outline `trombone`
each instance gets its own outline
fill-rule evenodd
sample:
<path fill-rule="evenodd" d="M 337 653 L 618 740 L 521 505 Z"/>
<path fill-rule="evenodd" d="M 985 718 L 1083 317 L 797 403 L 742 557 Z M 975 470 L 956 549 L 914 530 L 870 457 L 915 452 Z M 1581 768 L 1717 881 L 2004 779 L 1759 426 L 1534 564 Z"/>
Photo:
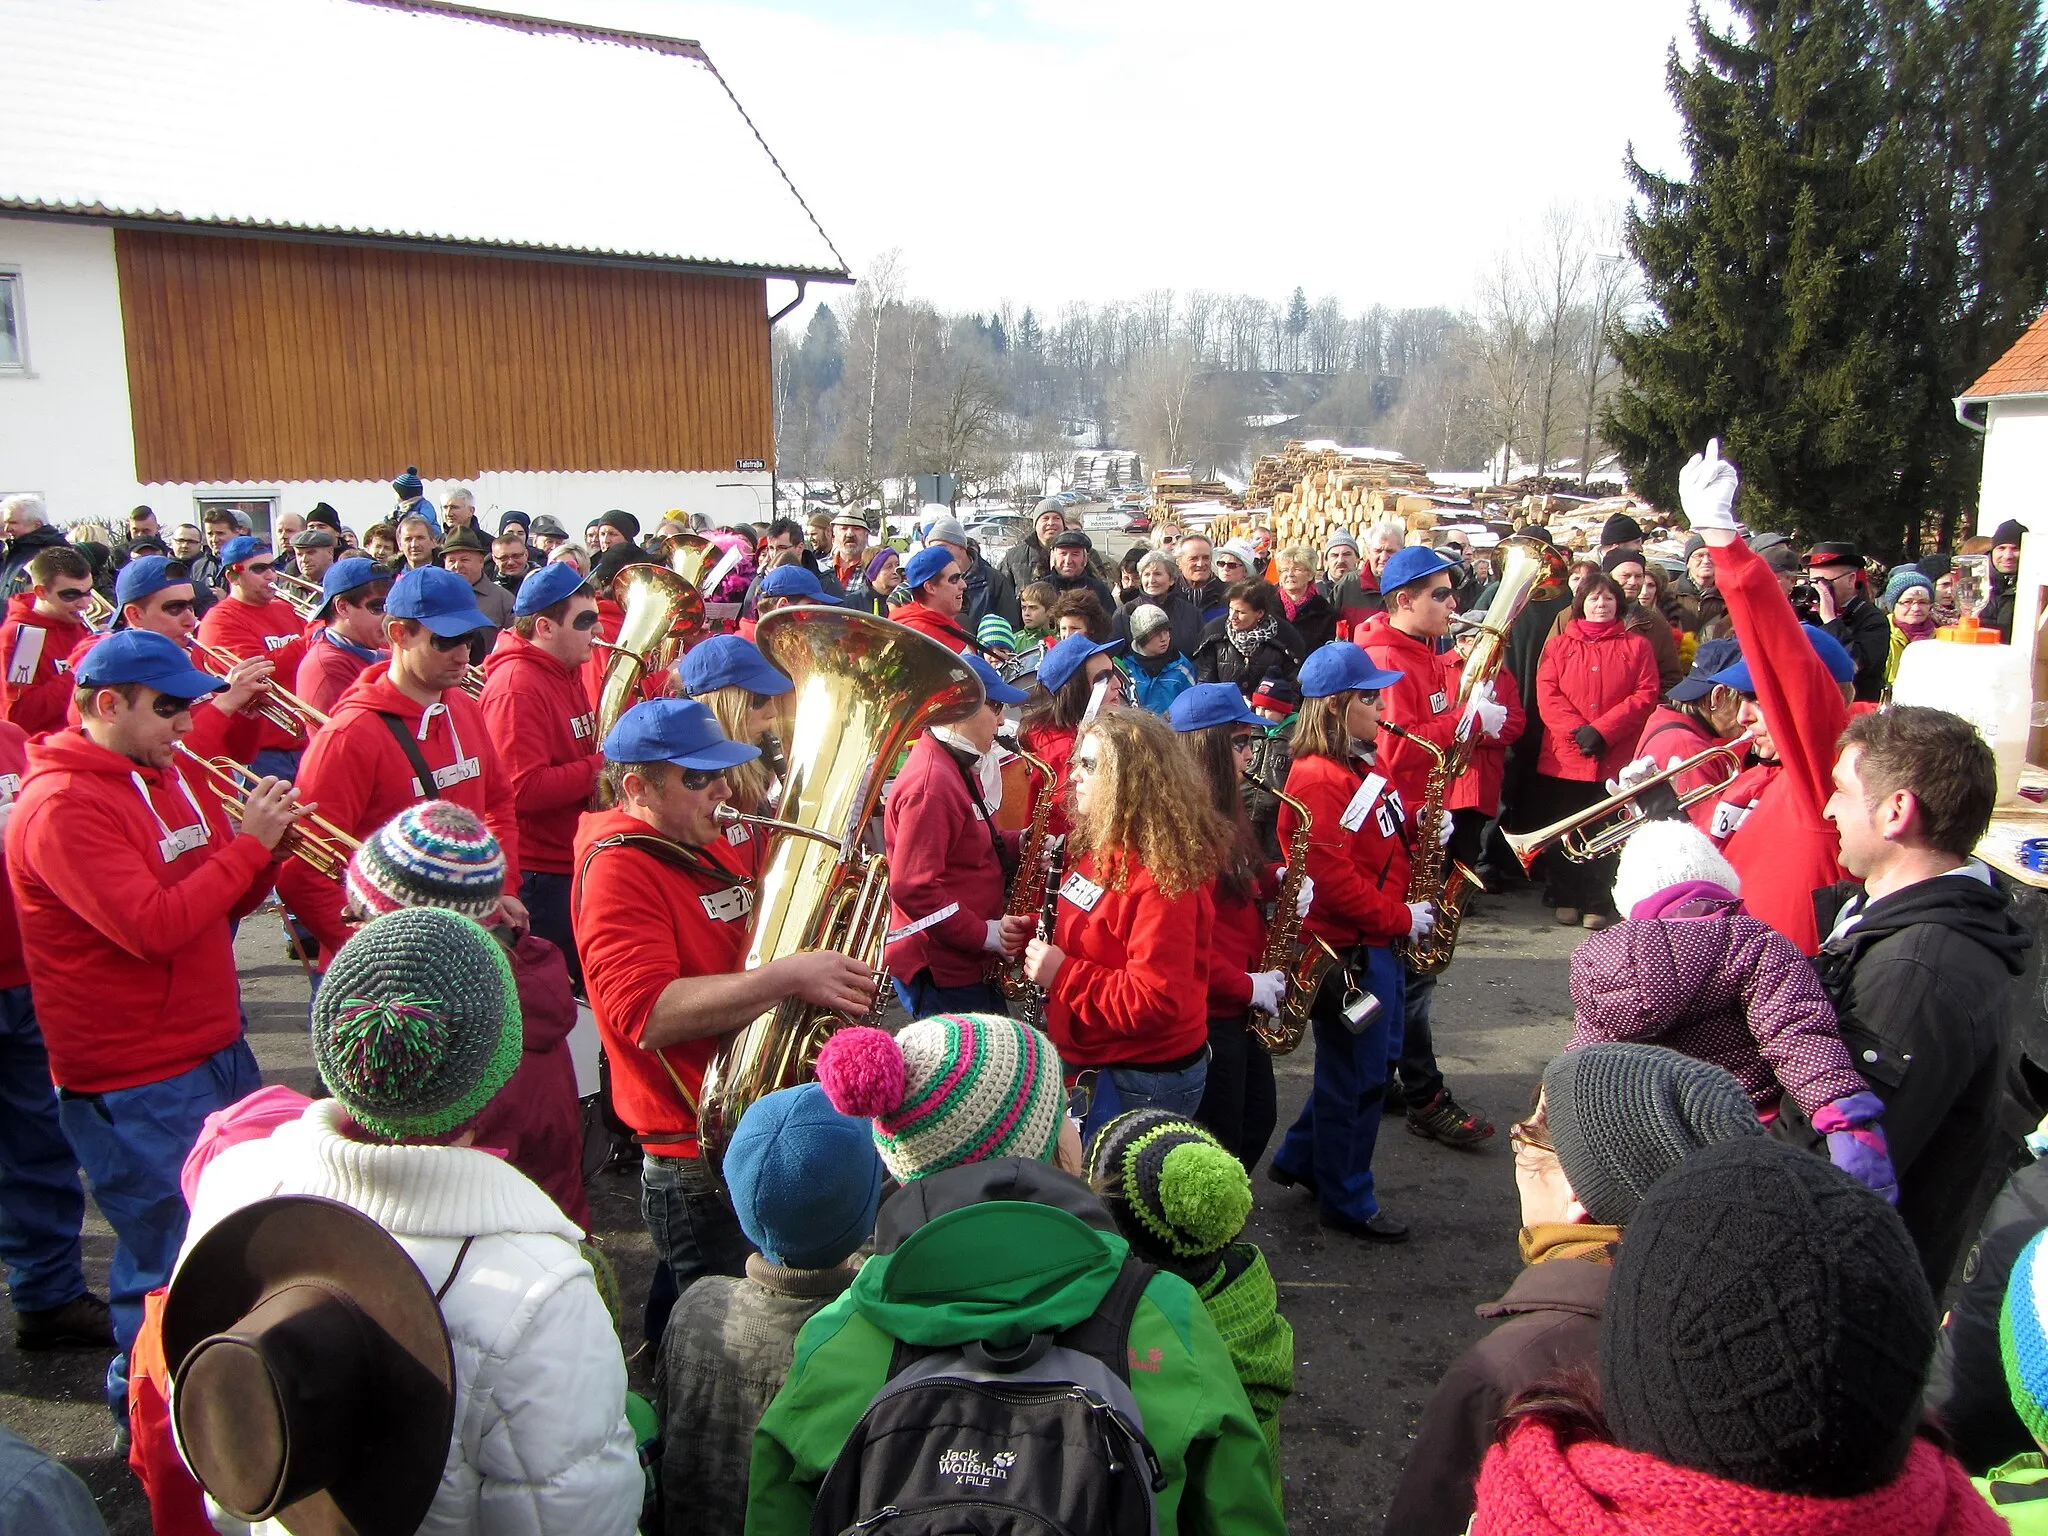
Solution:
<path fill-rule="evenodd" d="M 1652 819 L 1637 802 L 1648 790 L 1672 783 L 1681 776 L 1718 760 L 1725 761 L 1726 772 L 1679 795 L 1674 790 L 1676 807 L 1682 811 L 1725 790 L 1743 770 L 1743 757 L 1751 735 L 1746 733 L 1732 741 L 1711 746 L 1544 828 L 1521 834 L 1502 834 L 1527 873 L 1542 850 L 1555 842 L 1566 859 L 1587 864 L 1619 851 L 1629 837 Z M 1614 817 L 1610 825 L 1595 825 Z"/>
<path fill-rule="evenodd" d="M 308 735 L 329 723 L 330 718 L 272 680 L 266 684 L 267 694 L 252 707 L 259 717 L 291 735 Z M 210 645 L 194 638 L 193 649 L 214 663 L 219 676 L 244 659 L 223 648 Z"/>
<path fill-rule="evenodd" d="M 87 627 L 96 633 L 108 633 L 116 613 L 115 604 L 95 587 L 89 594 L 84 613 Z"/>
<path fill-rule="evenodd" d="M 311 623 L 325 602 L 324 588 L 319 583 L 279 570 L 274 573 L 276 595 L 288 602 L 306 622 Z"/>
<path fill-rule="evenodd" d="M 281 846 L 286 853 L 301 860 L 319 876 L 338 882 L 343 878 L 350 857 L 361 842 L 318 815 L 302 813 Z M 250 792 L 261 777 L 240 763 L 224 757 L 206 757 L 178 741 L 173 749 L 196 764 L 210 792 L 217 796 L 223 813 L 238 823 Z"/>

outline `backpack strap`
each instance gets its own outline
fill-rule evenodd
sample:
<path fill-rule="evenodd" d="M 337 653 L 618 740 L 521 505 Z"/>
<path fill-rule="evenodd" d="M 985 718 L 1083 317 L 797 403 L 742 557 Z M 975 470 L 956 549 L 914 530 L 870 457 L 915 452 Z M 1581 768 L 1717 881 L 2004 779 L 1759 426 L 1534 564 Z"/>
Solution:
<path fill-rule="evenodd" d="M 410 730 L 400 716 L 392 712 L 377 711 L 411 765 L 423 800 L 435 800 L 441 798 L 439 786 Z"/>

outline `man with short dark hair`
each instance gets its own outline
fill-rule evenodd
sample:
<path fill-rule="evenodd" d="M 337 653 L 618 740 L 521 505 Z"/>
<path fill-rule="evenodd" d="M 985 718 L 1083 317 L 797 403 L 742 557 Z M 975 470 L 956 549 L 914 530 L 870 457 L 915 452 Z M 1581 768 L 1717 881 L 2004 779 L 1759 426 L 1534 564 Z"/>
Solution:
<path fill-rule="evenodd" d="M 1825 815 L 1839 833 L 1841 865 L 1854 879 L 1814 892 L 1814 907 L 1823 942 L 1815 963 L 1838 1010 L 1840 1031 L 1858 1070 L 1885 1105 L 1882 1128 L 1899 1186 L 1898 1207 L 1937 1295 L 1945 1287 L 1977 1218 L 1975 1195 L 1984 1171 L 2010 1151 L 1999 1134 L 2000 1095 L 2013 1050 L 2029 934 L 2013 915 L 2011 898 L 1973 851 L 1988 827 L 1997 790 L 1993 752 L 1969 723 L 1942 710 L 1897 705 L 1851 719 L 1842 734 Z M 1815 1137 L 1788 1098 L 1780 1105 L 1787 1135 Z"/>
<path fill-rule="evenodd" d="M 230 541 L 241 535 L 240 525 L 233 511 L 224 507 L 212 506 L 206 509 L 201 520 L 205 549 L 204 553 L 189 562 L 195 579 L 211 588 L 217 593 L 225 590 L 225 575 L 219 552 Z"/>
<path fill-rule="evenodd" d="M 438 537 L 434 524 L 422 514 L 411 514 L 398 521 L 394 530 L 396 552 L 402 557 L 406 570 L 419 569 L 437 564 L 435 554 Z"/>
<path fill-rule="evenodd" d="M 3 716 L 32 737 L 62 727 L 74 683 L 68 670 L 71 653 L 93 633 L 85 617 L 93 596 L 92 569 L 84 557 L 69 546 L 57 545 L 40 550 L 27 565 L 31 589 L 8 600 L 5 622 L 0 622 L 0 661 L 6 666 Z"/>
<path fill-rule="evenodd" d="M 1984 625 L 1997 628 L 2002 642 L 2011 644 L 2017 593 L 2017 582 L 2023 539 L 2027 531 L 2017 520 L 2008 519 L 1998 525 L 1991 536 L 1990 562 L 1991 566 L 1991 596 L 1982 616 Z"/>
<path fill-rule="evenodd" d="M 522 583 L 528 574 L 531 552 L 520 526 L 514 525 L 499 533 L 492 542 L 492 556 L 498 584 L 516 599 Z"/>

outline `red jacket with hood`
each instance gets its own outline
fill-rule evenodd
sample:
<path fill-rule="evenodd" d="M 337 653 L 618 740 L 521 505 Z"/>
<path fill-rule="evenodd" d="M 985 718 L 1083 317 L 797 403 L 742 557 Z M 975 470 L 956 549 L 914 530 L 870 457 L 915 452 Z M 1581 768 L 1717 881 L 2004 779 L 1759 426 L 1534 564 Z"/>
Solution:
<path fill-rule="evenodd" d="M 1306 871 L 1315 885 L 1304 929 L 1339 950 L 1361 945 L 1378 948 L 1407 935 L 1412 921 L 1405 899 L 1410 867 L 1406 801 L 1399 790 L 1385 781 L 1383 769 L 1362 764 L 1344 764 L 1319 754 L 1294 757 L 1285 790 L 1307 808 L 1311 821 Z M 1293 809 L 1282 802 L 1276 832 L 1282 847 L 1290 847 L 1300 821 Z M 1354 798 L 1363 806 L 1354 831 L 1342 825 Z"/>
<path fill-rule="evenodd" d="M 243 1034 L 231 924 L 258 907 L 277 875 L 271 852 L 253 838 L 228 831 L 207 797 L 189 794 L 176 773 L 146 768 L 67 729 L 30 744 L 28 776 L 7 830 L 6 852 L 38 1016 L 57 1086 L 83 1093 L 111 1091 L 175 1077 L 235 1042 Z"/>
<path fill-rule="evenodd" d="M 1500 814 L 1507 749 L 1522 736 L 1527 720 L 1520 688 L 1514 675 L 1505 665 L 1495 674 L 1493 698 L 1508 711 L 1500 736 L 1491 738 L 1482 735 L 1477 738 L 1468 771 L 1453 781 L 1445 797 L 1447 809 L 1478 809 L 1490 817 Z M 1449 677 L 1454 698 L 1462 682 L 1464 659 L 1452 653 Z"/>
<path fill-rule="evenodd" d="M 20 593 L 8 601 L 5 622 L 0 624 L 0 665 L 5 665 L 5 718 L 32 736 L 63 728 L 75 688 L 69 660 L 81 643 L 95 638 L 89 627 L 67 618 L 55 618 L 36 612 L 34 593 Z"/>
<path fill-rule="evenodd" d="M 1379 668 L 1401 672 L 1402 681 L 1383 691 L 1382 720 L 1447 748 L 1457 731 L 1455 653 L 1438 653 L 1430 643 L 1395 629 L 1387 612 L 1373 613 L 1353 637 Z M 1434 760 L 1423 747 L 1384 732 L 1378 743 L 1379 770 L 1391 780 L 1410 812 L 1421 805 Z"/>
<path fill-rule="evenodd" d="M 975 652 L 977 648 L 970 633 L 957 617 L 948 618 L 915 598 L 888 610 L 886 617 L 931 638 L 955 653 L 964 654 Z"/>
<path fill-rule="evenodd" d="M 367 670 L 334 707 L 329 726 L 317 732 L 295 778 L 298 798 L 344 832 L 362 840 L 400 811 L 423 798 L 413 766 L 381 715 L 395 715 L 436 777 L 448 774 L 439 796 L 480 816 L 500 843 L 506 862 L 506 890 L 517 891 L 522 866 L 511 782 L 495 754 L 480 706 L 459 688 L 446 689 L 435 706 L 422 706 L 389 681 L 388 669 Z M 321 943 L 323 958 L 330 957 L 348 937 L 341 883 L 320 878 L 301 860 L 291 859 L 280 870 L 278 886 L 289 907 Z"/>
<path fill-rule="evenodd" d="M 1619 773 L 1633 758 L 1642 727 L 1656 707 L 1660 684 L 1655 657 L 1648 641 L 1615 621 L 1596 634 L 1583 620 L 1575 620 L 1545 645 L 1537 672 L 1537 695 L 1545 729 L 1537 764 L 1540 774 L 1575 781 L 1602 781 Z M 1600 734 L 1606 746 L 1597 761 L 1581 751 L 1572 733 L 1588 724 Z"/>
<path fill-rule="evenodd" d="M 1046 1028 L 1067 1068 L 1161 1063 L 1181 1059 L 1207 1042 L 1207 979 L 1213 939 L 1213 903 L 1207 885 L 1173 899 L 1161 893 L 1149 871 L 1133 862 L 1126 865 L 1120 888 L 1113 888 L 1104 860 L 1092 850 L 1069 862 L 1059 891 L 1054 944 L 1067 956 L 1045 997 Z"/>
<path fill-rule="evenodd" d="M 595 736 L 595 714 L 580 675 L 511 629 L 501 630 L 485 663 L 486 683 L 479 702 L 501 765 L 510 779 L 521 832 L 521 868 L 566 875 L 573 871 L 573 846 L 580 815 L 589 803 L 602 761 Z"/>
<path fill-rule="evenodd" d="M 366 669 L 388 664 L 389 651 L 379 650 L 367 657 L 341 643 L 331 635 L 327 623 L 321 622 L 308 631 L 304 656 L 299 663 L 295 681 L 289 685 L 294 693 L 315 709 L 331 714 L 334 706 Z"/>
<path fill-rule="evenodd" d="M 274 663 L 273 682 L 278 686 L 296 692 L 297 671 L 306 649 L 304 620 L 290 603 L 279 597 L 261 605 L 251 604 L 231 595 L 210 607 L 201 622 L 198 637 L 205 644 L 230 652 L 238 658 L 262 657 Z M 258 749 L 299 750 L 306 745 L 305 736 L 263 721 L 258 724 Z M 200 657 L 196 663 L 215 671 L 225 671 L 224 666 Z"/>
<path fill-rule="evenodd" d="M 985 950 L 986 924 L 1003 916 L 1008 884 L 992 838 L 1003 838 L 1008 852 L 1015 852 L 1016 834 L 997 833 L 986 820 L 951 749 L 927 732 L 915 740 L 890 790 L 884 816 L 884 841 L 889 861 L 890 933 L 928 924 L 887 944 L 884 959 L 889 974 L 907 983 L 928 968 L 937 987 L 968 986 L 982 979 L 985 968 L 996 958 Z"/>

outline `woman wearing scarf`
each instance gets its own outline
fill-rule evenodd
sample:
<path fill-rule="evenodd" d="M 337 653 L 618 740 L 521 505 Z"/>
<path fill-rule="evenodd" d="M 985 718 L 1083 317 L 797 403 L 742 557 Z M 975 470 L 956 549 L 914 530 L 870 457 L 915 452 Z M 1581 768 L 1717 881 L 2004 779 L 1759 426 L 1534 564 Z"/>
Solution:
<path fill-rule="evenodd" d="M 1916 565 L 1905 565 L 1892 570 L 1879 603 L 1890 618 L 1890 650 L 1885 675 L 1887 689 L 1895 679 L 1901 658 L 1908 643 L 1933 638 L 1937 625 L 1934 609 L 1934 580 Z"/>
<path fill-rule="evenodd" d="M 1226 612 L 1208 625 L 1192 657 L 1200 682 L 1233 682 L 1247 699 L 1269 674 L 1294 679 L 1306 655 L 1301 635 L 1281 615 L 1280 595 L 1264 581 L 1249 579 L 1234 582 L 1225 592 Z"/>
<path fill-rule="evenodd" d="M 1283 549 L 1277 557 L 1278 589 L 1285 620 L 1295 628 L 1307 654 L 1336 637 L 1337 612 L 1317 588 L 1318 562 L 1316 550 L 1304 544 Z"/>

